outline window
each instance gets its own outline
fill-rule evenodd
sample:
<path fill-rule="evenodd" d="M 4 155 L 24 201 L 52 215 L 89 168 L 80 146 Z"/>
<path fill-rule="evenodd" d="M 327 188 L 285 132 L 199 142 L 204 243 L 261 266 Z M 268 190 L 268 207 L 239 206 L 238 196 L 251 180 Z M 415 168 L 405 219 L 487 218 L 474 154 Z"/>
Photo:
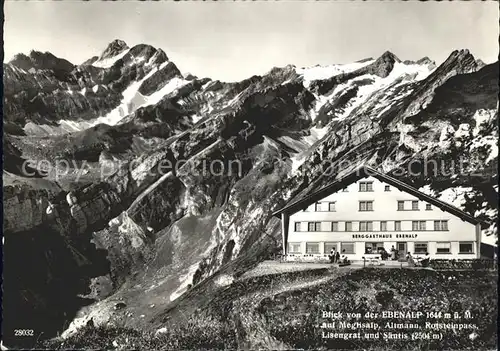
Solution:
<path fill-rule="evenodd" d="M 398 201 L 397 203 L 398 207 L 398 211 L 403 211 L 404 209 L 404 201 Z"/>
<path fill-rule="evenodd" d="M 338 250 L 337 249 L 337 243 L 335 242 L 325 242 L 324 245 L 324 252 L 325 254 L 329 254 L 332 249 Z"/>
<path fill-rule="evenodd" d="M 412 201 L 412 209 L 413 211 L 418 210 L 419 210 L 419 206 L 417 205 L 419 205 L 418 201 Z"/>
<path fill-rule="evenodd" d="M 328 211 L 330 212 L 334 212 L 336 211 L 335 206 L 336 203 L 334 202 L 329 202 L 328 205 Z"/>
<path fill-rule="evenodd" d="M 306 243 L 306 253 L 309 254 L 318 254 L 319 252 L 319 243 Z"/>
<path fill-rule="evenodd" d="M 451 243 L 449 242 L 437 242 L 436 245 L 436 252 L 439 254 L 446 253 L 450 253 L 451 245 Z"/>
<path fill-rule="evenodd" d="M 334 232 L 338 231 L 338 222 L 331 222 L 331 231 L 335 231 Z"/>
<path fill-rule="evenodd" d="M 426 210 L 432 210 L 432 208 L 431 204 L 426 204 Z"/>
<path fill-rule="evenodd" d="M 380 250 L 384 248 L 384 243 L 382 242 L 366 242 L 365 245 L 365 252 L 366 254 L 373 253 L 378 253 L 379 251 Z"/>
<path fill-rule="evenodd" d="M 359 211 L 373 211 L 373 201 L 360 201 L 359 204 Z"/>
<path fill-rule="evenodd" d="M 359 191 L 362 192 L 372 192 L 373 190 L 373 182 L 360 182 L 359 185 Z"/>
<path fill-rule="evenodd" d="M 385 192 L 389 192 L 390 190 L 390 186 L 389 185 L 385 185 Z"/>
<path fill-rule="evenodd" d="M 472 242 L 459 242 L 459 253 L 474 253 L 474 250 L 473 246 L 474 246 Z"/>
<path fill-rule="evenodd" d="M 345 222 L 345 231 L 352 231 L 352 222 Z"/>
<path fill-rule="evenodd" d="M 434 221 L 434 230 L 437 231 L 447 231 L 448 229 L 448 222 L 447 220 L 443 220 L 439 221 L 438 219 L 438 221 Z"/>
<path fill-rule="evenodd" d="M 395 229 L 393 230 L 397 231 L 400 231 L 401 229 L 401 221 L 395 221 Z"/>
<path fill-rule="evenodd" d="M 363 222 L 359 222 L 359 231 L 366 231 L 367 229 L 367 222 L 361 221 Z"/>
<path fill-rule="evenodd" d="M 424 221 L 412 221 L 412 230 L 415 231 L 425 231 L 426 229 L 426 222 Z"/>
<path fill-rule="evenodd" d="M 419 231 L 425 231 L 426 229 L 426 221 L 419 221 Z"/>
<path fill-rule="evenodd" d="M 387 231 L 387 222 L 385 221 L 381 221 L 380 224 L 380 231 Z"/>
<path fill-rule="evenodd" d="M 299 243 L 289 243 L 288 248 L 288 252 L 291 253 L 301 253 L 301 244 Z"/>
<path fill-rule="evenodd" d="M 419 254 L 424 254 L 428 252 L 427 247 L 428 247 L 428 243 L 416 242 L 415 241 L 414 248 L 415 246 L 414 253 Z"/>
<path fill-rule="evenodd" d="M 301 222 L 295 222 L 294 227 L 295 225 L 295 232 L 300 232 L 301 230 Z"/>
<path fill-rule="evenodd" d="M 369 221 L 361 221 L 359 224 L 359 231 L 372 231 L 373 229 L 373 222 Z"/>
<path fill-rule="evenodd" d="M 321 222 L 308 222 L 308 231 L 311 232 L 317 232 L 321 231 Z"/>
<path fill-rule="evenodd" d="M 354 248 L 354 243 L 349 243 L 343 242 L 342 244 L 341 242 L 341 247 L 340 252 L 346 254 L 353 254 L 355 253 Z"/>
<path fill-rule="evenodd" d="M 321 204 L 322 203 L 318 202 L 316 203 L 315 204 L 315 212 L 320 212 L 321 210 Z"/>
<path fill-rule="evenodd" d="M 412 221 L 412 230 L 416 231 L 417 229 L 418 231 L 418 221 Z"/>

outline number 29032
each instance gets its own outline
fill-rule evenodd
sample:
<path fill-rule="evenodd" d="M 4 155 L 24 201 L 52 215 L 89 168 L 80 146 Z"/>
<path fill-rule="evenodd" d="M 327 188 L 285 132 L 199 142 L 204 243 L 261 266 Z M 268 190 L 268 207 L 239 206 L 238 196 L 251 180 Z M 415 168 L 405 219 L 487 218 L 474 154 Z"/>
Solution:
<path fill-rule="evenodd" d="M 34 336 L 34 330 L 32 329 L 15 329 L 14 331 L 14 335 L 17 336 L 21 337 L 24 336 Z"/>

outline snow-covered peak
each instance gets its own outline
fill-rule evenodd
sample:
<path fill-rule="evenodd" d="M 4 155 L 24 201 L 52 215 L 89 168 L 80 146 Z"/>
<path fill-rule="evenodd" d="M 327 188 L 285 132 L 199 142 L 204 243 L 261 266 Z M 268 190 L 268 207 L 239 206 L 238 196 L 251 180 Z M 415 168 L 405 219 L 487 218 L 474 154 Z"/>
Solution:
<path fill-rule="evenodd" d="M 130 49 L 126 43 L 122 40 L 116 39 L 110 43 L 99 57 L 99 58 L 92 63 L 93 66 L 103 68 L 108 68 L 112 66 L 115 62 L 124 56 L 128 53 Z"/>
<path fill-rule="evenodd" d="M 296 73 L 303 76 L 304 84 L 307 88 L 311 81 L 316 80 L 322 80 L 327 79 L 339 74 L 351 72 L 368 65 L 375 61 L 371 59 L 366 61 L 360 62 L 356 62 L 348 64 L 335 64 L 326 66 L 322 66 L 318 65 L 311 67 L 296 68 Z"/>
<path fill-rule="evenodd" d="M 413 77 L 413 79 L 418 81 L 426 78 L 435 68 L 433 65 L 428 64 L 408 63 L 410 64 L 399 62 L 395 62 L 393 69 L 390 74 L 393 77 L 398 77 L 407 75 Z"/>
<path fill-rule="evenodd" d="M 109 57 L 101 59 L 101 58 L 96 61 L 92 63 L 93 66 L 101 68 L 108 68 L 114 65 L 114 63 L 125 56 L 129 51 L 129 49 L 127 49 L 114 56 Z"/>
<path fill-rule="evenodd" d="M 103 52 L 99 58 L 99 60 L 100 60 L 116 56 L 117 55 L 130 48 L 128 46 L 123 40 L 115 39 L 117 40 L 112 41 Z"/>

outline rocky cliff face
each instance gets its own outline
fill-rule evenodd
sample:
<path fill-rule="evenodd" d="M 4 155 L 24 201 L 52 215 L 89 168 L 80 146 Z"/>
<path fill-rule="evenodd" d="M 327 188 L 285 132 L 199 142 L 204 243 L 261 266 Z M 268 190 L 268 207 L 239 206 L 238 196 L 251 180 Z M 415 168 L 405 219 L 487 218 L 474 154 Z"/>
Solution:
<path fill-rule="evenodd" d="M 27 158 L 36 169 L 42 159 L 68 161 L 70 171 L 62 175 L 52 172 L 33 178 L 24 177 L 18 166 L 4 175 L 4 200 L 12 204 L 5 213 L 7 241 L 26 240 L 49 227 L 52 237 L 70 238 L 73 254 L 60 256 L 62 262 L 71 263 L 71 274 L 85 282 L 91 278 L 108 274 L 114 289 L 109 297 L 97 294 L 102 301 L 85 309 L 83 319 L 93 317 L 95 322 L 146 326 L 154 314 L 149 305 L 161 310 L 189 289 L 222 269 L 232 274 L 280 249 L 279 221 L 270 214 L 290 200 L 321 187 L 355 166 L 367 163 L 388 173 L 415 160 L 430 158 L 448 161 L 465 156 L 467 172 L 478 176 L 434 177 L 403 175 L 404 180 L 456 204 L 472 214 L 496 223 L 498 115 L 498 64 L 481 67 L 467 50 L 453 52 L 439 68 L 427 58 L 403 62 L 392 53 L 350 64 L 299 68 L 289 65 L 233 84 L 182 74 L 162 51 L 143 44 L 130 48 L 123 42 L 114 40 L 102 54 L 76 67 L 49 54 L 32 53 L 4 65 L 6 97 L 5 120 L 12 132 L 4 137 L 12 148 L 8 154 L 20 163 Z M 39 306 L 50 292 L 29 286 L 41 298 L 23 300 L 15 294 L 10 295 L 20 304 Z M 126 312 L 112 312 L 118 298 L 128 305 Z M 455 198 L 448 198 L 448 189 L 457 189 Z M 62 292 L 73 296 L 78 289 L 71 288 Z M 84 163 L 86 176 L 76 177 Z M 76 262 L 83 257 L 86 261 L 82 269 Z M 43 274 L 64 277 L 47 269 Z M 101 253 L 106 252 L 108 263 L 103 262 Z M 73 133 L 63 133 L 71 125 Z"/>

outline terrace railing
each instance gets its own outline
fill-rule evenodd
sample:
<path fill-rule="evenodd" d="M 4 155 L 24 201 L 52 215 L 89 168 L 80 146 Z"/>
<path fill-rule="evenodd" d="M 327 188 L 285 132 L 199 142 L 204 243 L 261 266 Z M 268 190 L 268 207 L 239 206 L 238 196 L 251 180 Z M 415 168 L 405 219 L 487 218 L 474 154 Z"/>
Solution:
<path fill-rule="evenodd" d="M 438 270 L 452 270 L 456 269 L 461 270 L 498 270 L 498 261 L 493 259 L 454 259 L 450 260 L 440 259 L 431 259 L 429 265 L 432 268 Z"/>

